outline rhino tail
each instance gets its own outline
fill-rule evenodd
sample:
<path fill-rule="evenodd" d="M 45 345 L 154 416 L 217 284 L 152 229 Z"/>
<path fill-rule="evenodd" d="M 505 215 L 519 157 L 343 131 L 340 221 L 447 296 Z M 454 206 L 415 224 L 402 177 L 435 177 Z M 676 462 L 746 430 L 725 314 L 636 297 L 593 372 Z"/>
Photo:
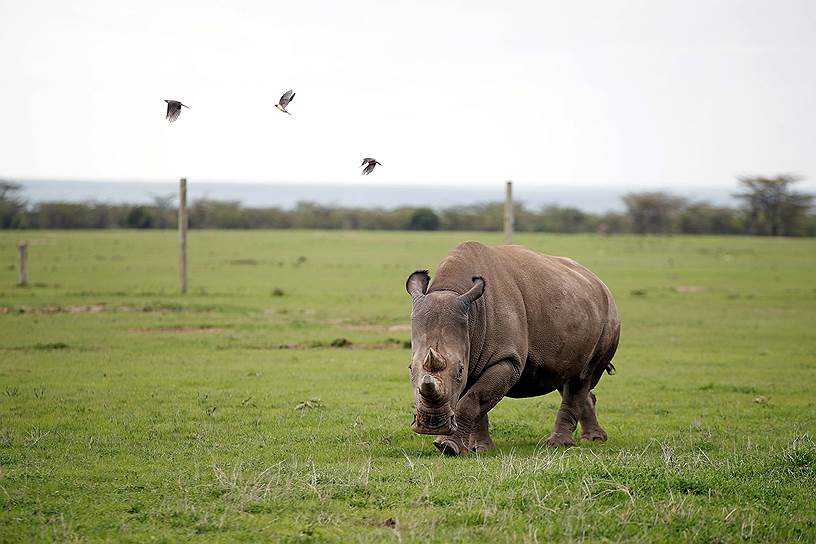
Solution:
<path fill-rule="evenodd" d="M 612 364 L 612 359 L 616 353 L 619 342 L 620 336 L 620 321 L 615 325 L 614 336 L 610 345 L 607 355 L 609 360 L 606 366 L 606 371 L 609 375 L 613 375 L 616 373 L 616 369 L 613 363 Z"/>
<path fill-rule="evenodd" d="M 620 324 L 616 325 L 611 338 L 607 338 L 608 327 L 605 323 L 593 350 L 593 354 L 586 363 L 583 368 L 580 375 L 581 379 L 593 378 L 592 386 L 596 385 L 604 371 L 611 375 L 615 374 L 616 370 L 614 365 L 611 361 L 616 351 L 619 339 L 620 329 Z"/>

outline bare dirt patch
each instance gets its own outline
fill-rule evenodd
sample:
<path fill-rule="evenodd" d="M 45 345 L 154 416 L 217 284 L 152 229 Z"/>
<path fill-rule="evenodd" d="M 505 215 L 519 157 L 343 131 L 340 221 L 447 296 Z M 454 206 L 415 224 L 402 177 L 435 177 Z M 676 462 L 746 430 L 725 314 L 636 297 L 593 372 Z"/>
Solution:
<path fill-rule="evenodd" d="M 368 350 L 405 349 L 410 349 L 410 342 L 398 339 L 392 338 L 387 339 L 381 342 L 369 343 L 356 343 L 344 338 L 340 338 L 330 341 L 315 341 L 304 343 L 264 344 L 236 344 L 217 346 L 216 349 L 223 350 L 243 349 L 252 350 L 299 350 L 322 349 L 330 348 L 335 349 Z"/>
<path fill-rule="evenodd" d="M 178 304 L 157 302 L 138 306 L 113 306 L 102 303 L 90 305 L 71 305 L 65 306 L 53 305 L 38 307 L 24 305 L 8 306 L 0 306 L 0 314 L 34 314 L 38 315 L 57 314 L 93 314 L 103 312 L 137 312 L 141 313 L 156 312 L 182 312 L 180 311 L 203 313 L 211 312 L 213 308 L 206 306 L 182 306 Z"/>
<path fill-rule="evenodd" d="M 411 332 L 411 324 L 382 325 L 372 324 L 362 324 L 360 325 L 345 325 L 343 328 L 356 331 L 377 332 Z"/>
<path fill-rule="evenodd" d="M 676 292 L 681 293 L 689 294 L 694 293 L 701 293 L 705 291 L 705 287 L 701 286 L 678 286 L 674 288 Z"/>
<path fill-rule="evenodd" d="M 129 332 L 135 332 L 153 334 L 199 334 L 220 333 L 225 331 L 225 328 L 212 327 L 208 327 L 165 327 L 143 328 L 135 328 L 129 329 Z"/>
<path fill-rule="evenodd" d="M 31 307 L 27 306 L 0 307 L 0 314 L 22 313 L 41 314 L 46 314 L 67 313 L 71 314 L 94 313 L 98 313 L 107 309 L 106 305 L 100 304 L 94 305 L 62 306 Z"/>

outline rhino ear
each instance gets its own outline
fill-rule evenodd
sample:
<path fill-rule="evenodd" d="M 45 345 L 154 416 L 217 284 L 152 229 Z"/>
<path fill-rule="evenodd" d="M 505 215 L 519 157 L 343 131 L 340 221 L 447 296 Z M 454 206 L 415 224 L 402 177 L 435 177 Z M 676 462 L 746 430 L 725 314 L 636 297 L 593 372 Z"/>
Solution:
<path fill-rule="evenodd" d="M 409 276 L 406 282 L 406 291 L 414 298 L 425 295 L 430 281 L 430 277 L 427 270 L 419 270 L 421 271 L 416 271 Z"/>
<path fill-rule="evenodd" d="M 469 291 L 458 297 L 460 301 L 464 303 L 465 307 L 469 307 L 471 303 L 480 298 L 483 294 L 486 286 L 485 281 L 481 276 L 474 276 L 472 279 L 473 285 Z"/>

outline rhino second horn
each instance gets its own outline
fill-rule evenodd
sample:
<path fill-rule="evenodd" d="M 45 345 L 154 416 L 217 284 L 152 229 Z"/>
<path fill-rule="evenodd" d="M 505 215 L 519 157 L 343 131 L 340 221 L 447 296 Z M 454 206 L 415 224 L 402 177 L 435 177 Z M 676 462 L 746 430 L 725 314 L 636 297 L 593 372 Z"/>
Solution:
<path fill-rule="evenodd" d="M 426 399 L 430 401 L 438 401 L 442 397 L 440 393 L 438 384 L 436 379 L 427 374 L 423 378 L 420 387 L 420 394 Z"/>
<path fill-rule="evenodd" d="M 428 353 L 423 363 L 423 367 L 426 371 L 431 372 L 438 372 L 442 370 L 446 367 L 445 361 L 440 354 L 436 352 L 433 348 L 430 348 Z"/>

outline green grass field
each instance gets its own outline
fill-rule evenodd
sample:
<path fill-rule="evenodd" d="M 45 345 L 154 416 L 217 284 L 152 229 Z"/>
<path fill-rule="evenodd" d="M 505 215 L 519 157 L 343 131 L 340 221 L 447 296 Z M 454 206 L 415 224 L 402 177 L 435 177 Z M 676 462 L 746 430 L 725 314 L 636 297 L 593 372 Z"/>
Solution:
<path fill-rule="evenodd" d="M 235 541 L 346 542 L 757 541 L 816 541 L 816 241 L 738 237 L 621 237 L 518 235 L 517 242 L 546 253 L 572 256 L 598 274 L 617 296 L 623 324 L 616 375 L 604 377 L 597 388 L 599 418 L 611 440 L 558 452 L 541 448 L 553 424 L 559 396 L 502 401 L 490 416 L 497 450 L 478 456 L 443 459 L 431 445 L 432 438 L 411 433 L 412 395 L 408 379 L 410 298 L 403 289 L 406 276 L 416 268 L 434 268 L 450 247 L 467 238 L 498 244 L 497 233 L 191 232 L 190 294 L 177 295 L 177 238 L 175 232 L 0 232 L 0 541 Z M 30 287 L 16 288 L 16 241 L 23 235 L 31 241 Z"/>

